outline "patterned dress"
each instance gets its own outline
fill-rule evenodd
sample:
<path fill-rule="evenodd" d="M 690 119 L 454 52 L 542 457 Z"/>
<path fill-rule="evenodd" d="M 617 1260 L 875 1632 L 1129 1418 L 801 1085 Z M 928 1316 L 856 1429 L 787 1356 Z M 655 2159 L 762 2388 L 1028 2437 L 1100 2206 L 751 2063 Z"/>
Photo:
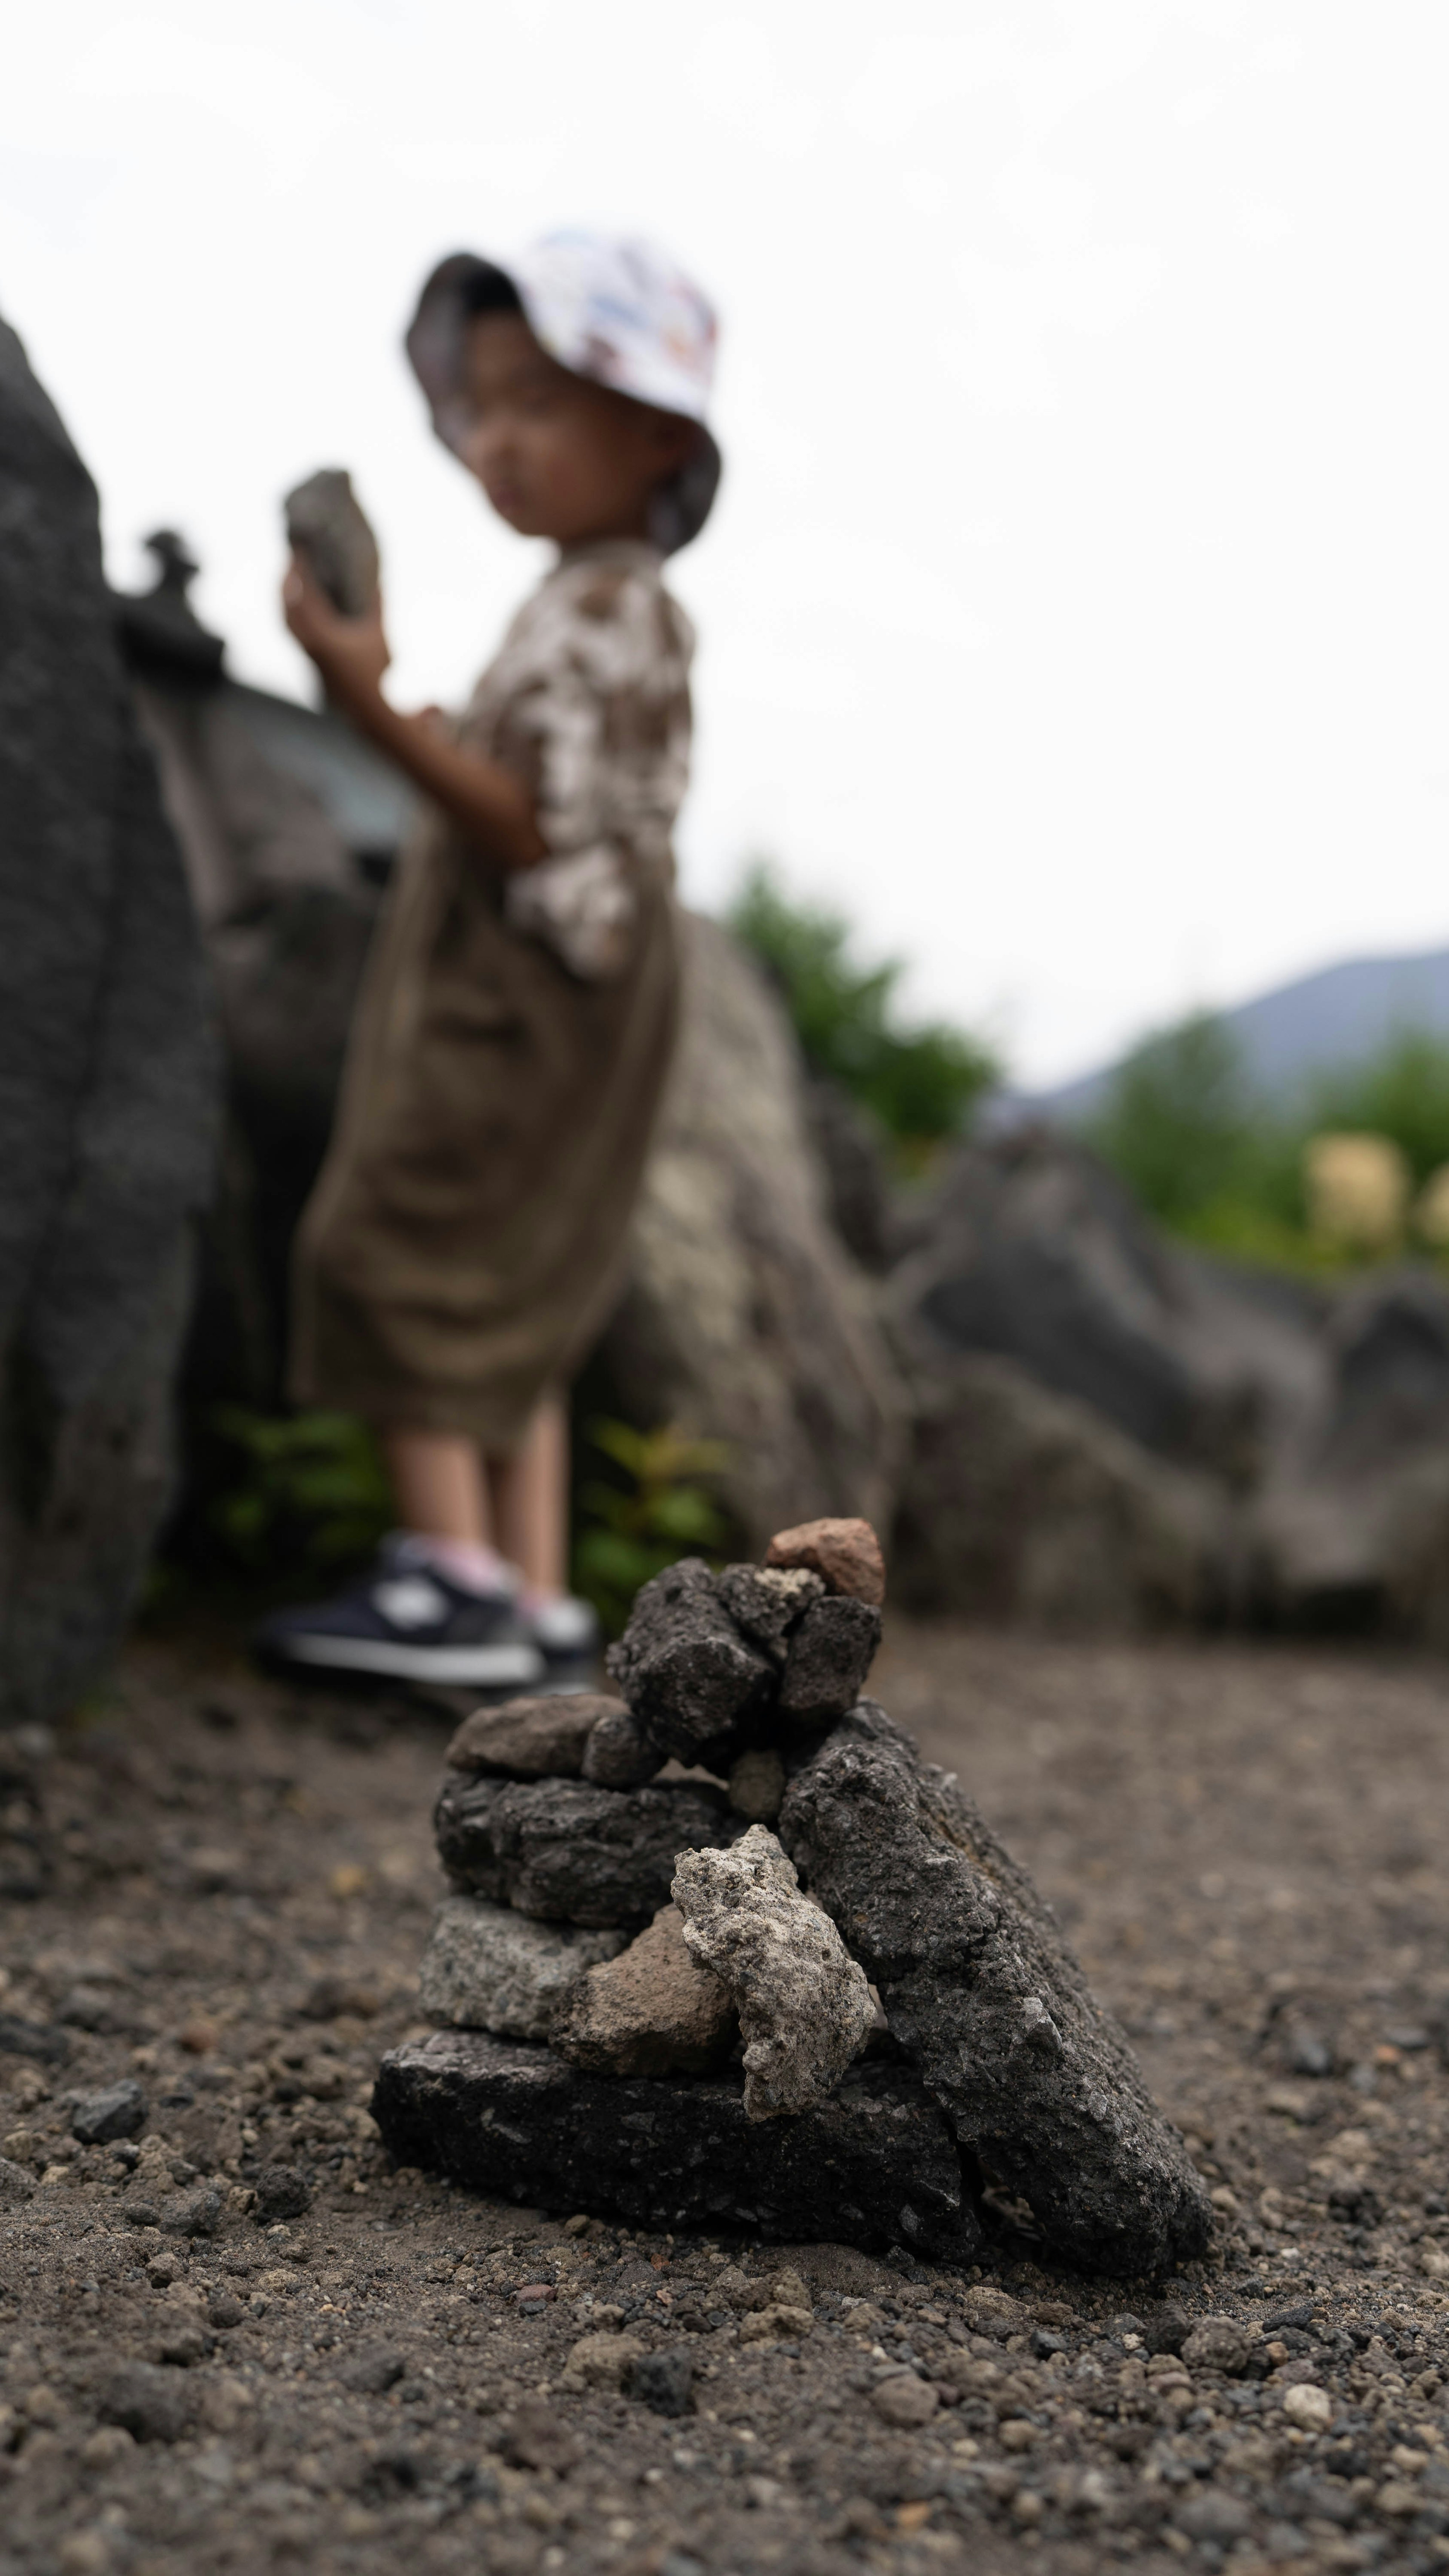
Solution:
<path fill-rule="evenodd" d="M 679 975 L 671 835 L 689 769 L 691 627 L 662 584 L 659 554 L 643 543 L 613 541 L 567 551 L 517 617 L 459 726 L 458 740 L 511 770 L 530 791 L 549 857 L 530 871 L 499 871 L 441 813 L 430 812 L 402 859 L 359 998 L 332 1145 L 298 1235 L 292 1391 L 301 1402 L 353 1411 L 379 1424 L 466 1434 L 496 1454 L 516 1447 L 538 1402 L 581 1362 L 618 1292 L 626 1236 L 677 1032 Z"/>

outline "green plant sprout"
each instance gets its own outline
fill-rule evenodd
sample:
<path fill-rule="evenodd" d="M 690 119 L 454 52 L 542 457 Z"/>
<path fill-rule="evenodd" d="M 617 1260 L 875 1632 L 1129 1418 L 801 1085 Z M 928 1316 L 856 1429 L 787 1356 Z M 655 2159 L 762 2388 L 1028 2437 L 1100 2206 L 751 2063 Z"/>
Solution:
<path fill-rule="evenodd" d="M 590 1479 L 578 1494 L 580 1525 L 573 1549 L 574 1589 L 593 1603 L 610 1635 L 620 1634 L 639 1586 L 687 1554 L 715 1555 L 728 1541 L 728 1521 L 705 1480 L 718 1477 L 729 1462 L 729 1448 L 722 1442 L 692 1437 L 670 1424 L 644 1432 L 618 1420 L 597 1417 L 585 1426 L 588 1443 L 619 1471 L 616 1480 Z"/>

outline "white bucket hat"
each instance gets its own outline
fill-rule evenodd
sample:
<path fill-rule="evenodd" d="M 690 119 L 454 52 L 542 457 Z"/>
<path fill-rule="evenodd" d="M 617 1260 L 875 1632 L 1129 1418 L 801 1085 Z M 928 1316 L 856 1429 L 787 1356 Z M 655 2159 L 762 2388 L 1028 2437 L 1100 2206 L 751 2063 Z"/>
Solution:
<path fill-rule="evenodd" d="M 716 352 L 717 324 L 710 302 L 665 254 L 647 242 L 572 230 L 547 236 L 505 263 L 487 261 L 472 253 L 453 253 L 434 270 L 424 285 L 405 345 L 430 407 L 436 433 L 456 453 L 466 429 L 460 394 L 464 331 L 479 287 L 492 275 L 513 288 L 537 342 L 568 371 L 698 424 L 703 435 L 690 459 L 657 493 L 651 506 L 651 535 L 666 555 L 688 543 L 704 525 L 718 488 L 723 461 L 705 421 Z"/>

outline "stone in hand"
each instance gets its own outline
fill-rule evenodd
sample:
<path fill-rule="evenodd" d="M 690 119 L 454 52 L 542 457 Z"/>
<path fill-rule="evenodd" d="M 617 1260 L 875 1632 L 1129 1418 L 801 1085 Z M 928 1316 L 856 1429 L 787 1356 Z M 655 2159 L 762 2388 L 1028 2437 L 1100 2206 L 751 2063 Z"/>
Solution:
<path fill-rule="evenodd" d="M 730 1852 L 696 1851 L 682 1855 L 672 1886 L 675 1902 L 685 1919 L 685 1938 L 693 1955 L 719 1977 L 737 2004 L 745 2044 L 745 2110 L 757 2121 L 801 2112 L 827 2099 L 861 2048 L 872 2025 L 873 2009 L 864 1972 L 848 1954 L 832 1921 L 798 1891 L 796 1872 L 773 1834 L 757 1823 Z"/>
<path fill-rule="evenodd" d="M 546 1924 L 476 1897 L 456 1895 L 445 1898 L 438 1908 L 421 1964 L 419 1986 L 422 2009 L 436 2022 L 530 2040 L 547 2039 L 563 2001 L 589 1968 L 616 1955 L 626 1945 L 623 1932 Z"/>
<path fill-rule="evenodd" d="M 283 505 L 288 542 L 338 613 L 355 619 L 367 615 L 377 601 L 381 562 L 374 533 L 353 492 L 350 476 L 344 469 L 321 469 L 288 494 Z"/>

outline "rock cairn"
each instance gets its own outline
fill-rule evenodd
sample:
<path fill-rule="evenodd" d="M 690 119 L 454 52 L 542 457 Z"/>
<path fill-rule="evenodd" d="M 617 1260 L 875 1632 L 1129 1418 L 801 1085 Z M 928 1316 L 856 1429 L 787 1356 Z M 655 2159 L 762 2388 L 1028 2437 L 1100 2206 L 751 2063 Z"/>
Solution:
<path fill-rule="evenodd" d="M 1211 2212 L 1177 2133 L 1157 2114 L 1125 2037 L 1093 2000 L 1050 1910 L 951 1775 L 933 1767 L 862 1689 L 879 1640 L 885 1569 L 867 1523 L 823 1520 L 776 1536 L 762 1566 L 680 1563 L 644 1586 L 608 1666 L 620 1695 L 527 1699 L 474 1713 L 454 1736 L 434 1824 L 452 1892 L 440 1905 L 421 1968 L 422 2005 L 441 2028 L 383 2059 L 373 2109 L 392 2153 L 494 2194 L 661 2227 L 742 2226 L 762 2236 L 904 2246 L 963 2259 L 982 2244 L 984 2194 L 1025 2203 L 1044 2243 L 1082 2267 L 1139 2275 L 1203 2250 Z"/>

